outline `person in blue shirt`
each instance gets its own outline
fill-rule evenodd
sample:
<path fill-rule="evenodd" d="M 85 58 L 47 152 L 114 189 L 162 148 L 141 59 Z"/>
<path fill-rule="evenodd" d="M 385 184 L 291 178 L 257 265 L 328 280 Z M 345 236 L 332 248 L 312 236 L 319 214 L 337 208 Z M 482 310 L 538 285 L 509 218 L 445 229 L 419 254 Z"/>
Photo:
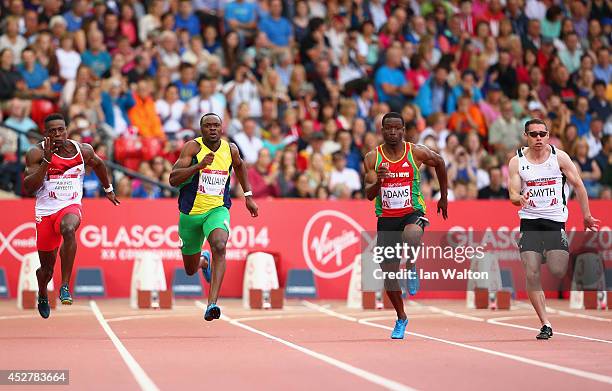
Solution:
<path fill-rule="evenodd" d="M 578 131 L 578 137 L 586 136 L 589 132 L 592 118 L 591 114 L 588 113 L 589 106 L 588 97 L 581 96 L 577 98 L 575 110 L 571 117 L 570 122 L 576 126 Z"/>
<path fill-rule="evenodd" d="M 471 96 L 473 103 L 478 103 L 482 98 L 482 94 L 476 83 L 476 77 L 475 72 L 469 69 L 462 72 L 461 78 L 461 82 L 453 88 L 451 93 L 446 102 L 446 113 L 450 113 L 455 111 L 457 107 L 457 102 L 460 97 L 464 95 Z"/>
<path fill-rule="evenodd" d="M 451 88 L 447 82 L 448 74 L 448 70 L 442 65 L 437 65 L 435 68 L 433 73 L 420 88 L 414 102 L 420 109 L 423 117 L 427 117 L 436 112 L 446 112 L 447 106 L 446 104 L 451 94 Z"/>
<path fill-rule="evenodd" d="M 74 32 L 81 29 L 84 17 L 86 14 L 88 5 L 86 0 L 76 0 L 73 1 L 71 10 L 63 14 L 63 16 L 66 22 L 67 32 Z"/>
<path fill-rule="evenodd" d="M 198 94 L 198 90 L 196 82 L 194 81 L 195 75 L 195 69 L 193 65 L 189 63 L 181 63 L 179 68 L 180 74 L 180 79 L 174 83 L 177 87 L 179 92 L 179 96 L 182 101 L 186 102 Z"/>
<path fill-rule="evenodd" d="M 226 4 L 224 11 L 224 18 L 227 29 L 238 31 L 238 32 L 242 39 L 252 36 L 257 26 L 257 5 L 254 3 L 248 2 L 244 0 L 236 0 Z"/>
<path fill-rule="evenodd" d="M 35 51 L 30 47 L 26 47 L 22 52 L 22 63 L 17 66 L 17 69 L 26 83 L 29 90 L 50 89 L 49 78 L 49 74 L 46 68 L 41 65 L 36 59 Z"/>
<path fill-rule="evenodd" d="M 270 14 L 262 18 L 259 23 L 258 28 L 266 34 L 269 40 L 274 46 L 284 48 L 291 46 L 293 34 L 291 22 L 282 16 L 283 7 L 281 0 L 271 0 L 270 5 Z"/>
<path fill-rule="evenodd" d="M 179 29 L 185 29 L 189 34 L 191 36 L 200 35 L 200 21 L 193 11 L 192 7 L 191 0 L 180 0 L 179 5 L 178 14 L 176 14 L 175 19 L 174 31 L 177 31 Z"/>
<path fill-rule="evenodd" d="M 93 72 L 100 78 L 104 73 L 110 69 L 112 62 L 112 58 L 108 51 L 104 48 L 103 41 L 103 34 L 98 30 L 92 30 L 89 34 L 89 48 L 81 55 L 82 63 L 92 69 Z"/>
<path fill-rule="evenodd" d="M 388 103 L 392 111 L 401 112 L 404 105 L 408 102 L 408 98 L 413 92 L 411 86 L 400 69 L 401 61 L 401 53 L 399 48 L 393 47 L 387 50 L 386 59 L 386 63 L 376 71 L 374 81 L 378 96 L 380 102 Z"/>

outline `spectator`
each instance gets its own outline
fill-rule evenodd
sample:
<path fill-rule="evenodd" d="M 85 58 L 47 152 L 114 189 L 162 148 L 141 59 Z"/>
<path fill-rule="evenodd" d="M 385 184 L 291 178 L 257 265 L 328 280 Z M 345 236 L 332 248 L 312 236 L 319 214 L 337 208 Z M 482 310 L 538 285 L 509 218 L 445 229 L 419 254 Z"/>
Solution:
<path fill-rule="evenodd" d="M 279 170 L 271 170 L 271 158 L 269 150 L 265 148 L 261 148 L 258 153 L 258 157 L 254 165 L 248 169 L 248 175 L 254 199 L 255 198 L 279 197 L 279 190 L 277 182 L 279 174 Z"/>
<path fill-rule="evenodd" d="M 19 149 L 16 151 L 18 156 L 24 156 L 28 149 L 32 146 L 28 140 L 27 133 L 37 129 L 37 125 L 32 119 L 27 116 L 25 102 L 19 99 L 14 99 L 10 102 L 9 109 L 9 117 L 4 121 L 4 125 L 19 131 Z"/>
<path fill-rule="evenodd" d="M 376 71 L 375 80 L 375 85 L 380 102 L 388 103 L 393 111 L 401 111 L 401 108 L 408 102 L 408 96 L 413 94 L 413 88 L 406 79 L 403 73 L 399 68 L 401 64 L 401 54 L 398 48 L 390 48 L 387 52 L 385 65 L 381 67 Z"/>
<path fill-rule="evenodd" d="M 226 24 L 226 28 L 236 31 L 240 34 L 242 41 L 251 38 L 257 26 L 256 4 L 243 0 L 235 0 L 227 3 L 224 10 L 224 19 Z"/>
<path fill-rule="evenodd" d="M 128 116 L 133 126 L 137 128 L 140 135 L 144 137 L 155 137 L 165 139 L 165 135 L 162 129 L 162 125 L 160 119 L 157 114 L 154 101 L 152 95 L 152 81 L 149 79 L 141 79 L 137 84 L 136 92 L 133 95 L 135 104 L 128 112 Z"/>
<path fill-rule="evenodd" d="M 74 48 L 74 40 L 72 34 L 65 34 L 60 41 L 60 47 L 56 49 L 55 54 L 57 58 L 59 69 L 59 76 L 64 80 L 74 80 L 76 77 L 78 68 L 81 63 L 81 58 L 79 53 Z"/>
<path fill-rule="evenodd" d="M 104 36 L 99 30 L 91 30 L 88 36 L 88 45 L 89 47 L 81 56 L 83 64 L 91 68 L 95 75 L 101 77 L 104 73 L 110 69 L 112 59 L 108 51 L 104 48 L 103 43 Z"/>
<path fill-rule="evenodd" d="M 465 133 L 472 131 L 478 132 L 481 136 L 485 137 L 487 133 L 485 120 L 478 106 L 472 103 L 472 98 L 469 96 L 461 96 L 458 101 L 457 110 L 450 117 L 448 125 L 450 131 Z"/>
<path fill-rule="evenodd" d="M 151 58 L 148 52 L 144 51 L 135 57 L 135 66 L 127 74 L 128 83 L 131 85 L 137 83 L 142 79 L 152 77 L 151 68 Z"/>
<path fill-rule="evenodd" d="M 419 143 L 423 143 L 427 137 L 433 137 L 436 147 L 441 150 L 445 148 L 446 144 L 446 140 L 450 132 L 446 127 L 447 122 L 447 118 L 445 114 L 441 112 L 436 112 L 427 118 L 427 123 L 428 127 L 420 134 L 419 139 Z"/>
<path fill-rule="evenodd" d="M 9 49 L 12 51 L 13 57 L 13 65 L 17 65 L 20 63 L 21 53 L 23 49 L 27 46 L 27 42 L 24 37 L 19 34 L 19 19 L 14 16 L 8 16 L 6 19 L 5 35 L 0 36 L 0 50 Z"/>
<path fill-rule="evenodd" d="M 268 133 L 268 138 L 263 140 L 263 148 L 267 149 L 272 159 L 274 159 L 277 152 L 282 151 L 286 145 L 289 140 L 290 142 L 292 138 L 284 138 L 282 132 L 281 127 L 278 121 L 273 121 L 267 129 Z"/>
<path fill-rule="evenodd" d="M 236 71 L 234 80 L 231 81 L 224 85 L 223 90 L 229 100 L 231 113 L 236 113 L 239 104 L 246 101 L 249 105 L 249 111 L 251 116 L 256 117 L 261 117 L 261 111 L 260 90 L 261 86 L 246 64 L 240 64 Z"/>
<path fill-rule="evenodd" d="M 161 27 L 161 18 L 164 12 L 165 2 L 164 0 L 152 0 L 149 4 L 148 8 L 148 12 L 145 16 L 140 19 L 138 24 L 139 40 L 142 42 L 146 42 L 152 32 L 153 32 Z"/>
<path fill-rule="evenodd" d="M 308 165 L 308 169 L 304 171 L 308 179 L 309 187 L 311 190 L 315 189 L 320 186 L 328 187 L 330 179 L 330 171 L 326 164 L 325 158 L 323 154 L 319 152 L 314 152 L 309 156 Z"/>
<path fill-rule="evenodd" d="M 351 168 L 346 167 L 347 161 L 345 154 L 339 150 L 332 155 L 333 167 L 329 179 L 329 187 L 330 193 L 338 194 L 338 186 L 345 186 L 352 192 L 360 190 L 362 188 L 360 176 L 356 170 Z"/>
<path fill-rule="evenodd" d="M 187 102 L 198 94 L 198 88 L 194 80 L 195 76 L 195 69 L 193 65 L 188 63 L 181 63 L 179 70 L 180 72 L 180 79 L 175 82 L 179 92 L 179 96 L 182 102 Z"/>
<path fill-rule="evenodd" d="M 101 104 L 106 124 L 112 129 L 110 136 L 115 138 L 126 133 L 131 124 L 128 116 L 128 112 L 135 104 L 134 96 L 127 87 L 124 82 L 118 79 L 111 79 L 108 92 L 102 92 Z"/>
<path fill-rule="evenodd" d="M 461 76 L 461 82 L 453 88 L 451 93 L 446 101 L 446 112 L 451 113 L 458 109 L 458 101 L 461 96 L 468 96 L 473 103 L 478 103 L 482 98 L 480 90 L 475 84 L 476 80 L 475 79 L 476 77 L 474 72 L 470 70 L 465 70 Z"/>
<path fill-rule="evenodd" d="M 580 65 L 581 58 L 583 54 L 582 48 L 580 50 L 578 35 L 574 32 L 566 35 L 564 42 L 565 44 L 565 48 L 559 51 L 559 57 L 564 66 L 567 68 L 570 73 L 573 73 L 579 69 Z"/>
<path fill-rule="evenodd" d="M 597 52 L 597 63 L 593 69 L 595 78 L 602 81 L 606 84 L 612 83 L 612 64 L 609 59 L 609 47 L 602 47 Z"/>
<path fill-rule="evenodd" d="M 499 84 L 495 83 L 491 83 L 487 89 L 486 98 L 480 101 L 479 107 L 485 119 L 486 123 L 488 127 L 500 117 L 500 105 L 502 94 Z"/>
<path fill-rule="evenodd" d="M 156 111 L 162 123 L 162 127 L 168 139 L 175 140 L 178 132 L 183 129 L 182 122 L 183 116 L 187 110 L 187 106 L 186 103 L 179 99 L 179 90 L 177 86 L 171 83 L 166 89 L 164 94 L 164 98 L 156 101 L 155 104 Z"/>
<path fill-rule="evenodd" d="M 608 119 L 612 111 L 610 103 L 606 97 L 606 84 L 601 80 L 596 80 L 593 85 L 594 92 L 593 96 L 589 102 L 589 113 L 594 117 L 600 118 L 604 123 Z"/>
<path fill-rule="evenodd" d="M 226 111 L 226 100 L 223 94 L 215 91 L 215 82 L 212 80 L 202 76 L 198 82 L 198 95 L 195 96 L 188 101 L 188 106 L 189 114 L 192 119 L 192 129 L 199 129 L 200 118 L 202 114 L 211 112 L 217 114 L 223 122 L 225 121 Z"/>
<path fill-rule="evenodd" d="M 312 198 L 313 189 L 309 186 L 309 181 L 305 173 L 298 173 L 294 178 L 294 187 L 292 191 L 288 195 L 289 198 Z"/>
<path fill-rule="evenodd" d="M 579 97 L 577 101 L 576 106 L 574 113 L 571 117 L 571 123 L 577 126 L 578 132 L 579 137 L 585 136 L 589 131 L 590 125 L 592 118 L 591 114 L 588 113 L 589 103 L 587 97 Z"/>
<path fill-rule="evenodd" d="M 594 159 L 588 157 L 589 153 L 589 145 L 585 138 L 579 138 L 577 142 L 574 162 L 587 191 L 588 196 L 592 198 L 597 198 L 601 189 L 601 186 L 598 182 L 601 177 L 601 171 L 598 165 Z"/>
<path fill-rule="evenodd" d="M 184 29 L 188 32 L 190 36 L 194 36 L 200 34 L 200 20 L 193 11 L 192 6 L 192 0 L 179 0 L 178 9 L 178 13 L 175 18 L 175 22 L 174 29 L 176 31 L 179 29 Z"/>
<path fill-rule="evenodd" d="M 263 142 L 256 134 L 257 122 L 252 118 L 247 118 L 243 125 L 243 131 L 234 136 L 234 141 L 238 147 L 245 162 L 249 165 L 254 164 L 257 160 L 259 152 L 263 147 Z"/>
<path fill-rule="evenodd" d="M 46 97 L 52 97 L 53 93 L 51 90 L 51 85 L 49 79 L 49 74 L 46 68 L 37 61 L 35 53 L 32 48 L 28 47 L 23 50 L 22 55 L 22 63 L 17 68 L 25 82 L 31 96 Z"/>
<path fill-rule="evenodd" d="M 448 78 L 448 73 L 447 69 L 440 65 L 437 65 L 432 76 L 426 80 L 418 91 L 415 102 L 421 110 L 421 114 L 425 117 L 429 117 L 432 113 L 443 112 L 447 113 L 447 103 L 452 92 L 447 80 Z"/>
<path fill-rule="evenodd" d="M 287 19 L 282 16 L 283 8 L 282 0 L 270 0 L 270 14 L 262 18 L 259 22 L 258 26 L 259 30 L 265 33 L 268 39 L 276 49 L 281 48 L 287 48 L 293 43 L 293 35 L 291 23 Z"/>
<path fill-rule="evenodd" d="M 603 121 L 598 118 L 594 118 L 591 122 L 590 126 L 590 130 L 585 137 L 589 148 L 588 157 L 593 159 L 602 149 L 602 140 L 601 140 L 603 133 Z"/>
<path fill-rule="evenodd" d="M 478 199 L 509 199 L 509 193 L 506 188 L 502 187 L 503 181 L 503 177 L 501 169 L 498 167 L 491 167 L 488 172 L 490 180 L 490 184 L 482 189 L 478 193 Z"/>
<path fill-rule="evenodd" d="M 495 121 L 494 121 L 489 129 L 488 136 L 488 145 L 493 148 L 494 152 L 499 156 L 503 156 L 509 151 L 513 151 L 523 144 L 523 129 L 521 123 L 514 117 L 513 112 L 512 103 L 508 100 L 504 100 L 501 104 L 501 116 Z"/>

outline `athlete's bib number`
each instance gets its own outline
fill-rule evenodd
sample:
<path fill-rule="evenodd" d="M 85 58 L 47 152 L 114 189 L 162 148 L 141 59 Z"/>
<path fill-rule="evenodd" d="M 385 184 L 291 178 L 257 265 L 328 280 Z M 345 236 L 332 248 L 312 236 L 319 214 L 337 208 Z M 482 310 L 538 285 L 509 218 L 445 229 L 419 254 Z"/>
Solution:
<path fill-rule="evenodd" d="M 411 205 L 411 193 L 410 184 L 405 186 L 391 187 L 382 187 L 381 190 L 382 206 L 386 209 L 401 209 L 413 206 Z"/>
<path fill-rule="evenodd" d="M 228 178 L 228 172 L 223 170 L 215 170 L 205 169 L 201 171 L 200 176 L 198 188 L 198 193 L 202 194 L 213 195 L 223 195 L 225 188 L 226 182 Z"/>
<path fill-rule="evenodd" d="M 66 176 L 58 176 L 53 177 L 49 178 L 49 197 L 55 199 L 64 201 L 69 200 L 75 199 L 79 196 L 79 191 L 80 181 L 78 177 L 71 177 L 74 175 Z"/>

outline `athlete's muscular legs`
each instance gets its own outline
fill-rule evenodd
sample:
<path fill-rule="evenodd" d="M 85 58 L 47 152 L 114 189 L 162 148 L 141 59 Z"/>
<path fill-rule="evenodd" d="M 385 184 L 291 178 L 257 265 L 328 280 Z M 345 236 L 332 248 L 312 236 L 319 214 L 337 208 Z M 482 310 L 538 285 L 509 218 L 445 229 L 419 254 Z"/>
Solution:
<path fill-rule="evenodd" d="M 547 264 L 550 272 L 557 278 L 561 279 L 566 275 L 568 267 L 569 261 L 569 252 L 565 250 L 548 250 L 545 255 Z"/>
<path fill-rule="evenodd" d="M 63 238 L 63 242 L 60 248 L 60 253 L 62 276 L 62 285 L 67 285 L 69 283 L 73 268 L 77 246 L 75 233 L 79 226 L 81 221 L 80 217 L 76 214 L 70 213 L 63 216 L 60 225 L 60 232 Z"/>
<path fill-rule="evenodd" d="M 208 239 L 211 249 L 212 255 L 212 273 L 209 293 L 208 304 L 216 303 L 223 280 L 226 267 L 226 246 L 229 235 L 228 231 L 218 228 L 212 231 L 209 236 Z"/>
<path fill-rule="evenodd" d="M 404 230 L 402 236 L 404 243 L 411 247 L 415 247 L 420 245 L 421 241 L 424 231 L 422 227 L 416 224 L 409 224 L 404 227 Z M 416 264 L 416 259 L 408 259 L 406 266 L 409 271 L 412 267 L 412 266 Z M 407 255 L 411 257 L 413 253 L 409 251 Z"/>
<path fill-rule="evenodd" d="M 533 251 L 525 251 L 520 253 L 522 262 L 526 273 L 526 286 L 529 298 L 540 320 L 542 325 L 546 324 L 550 324 L 547 317 L 545 302 L 545 296 L 541 286 L 540 271 L 542 256 L 540 253 Z"/>
<path fill-rule="evenodd" d="M 57 256 L 58 249 L 57 248 L 51 251 L 38 251 L 41 267 L 37 269 L 36 274 L 38 282 L 38 293 L 39 297 L 48 297 L 47 288 L 48 283 L 51 281 L 53 275 L 54 267 Z"/>

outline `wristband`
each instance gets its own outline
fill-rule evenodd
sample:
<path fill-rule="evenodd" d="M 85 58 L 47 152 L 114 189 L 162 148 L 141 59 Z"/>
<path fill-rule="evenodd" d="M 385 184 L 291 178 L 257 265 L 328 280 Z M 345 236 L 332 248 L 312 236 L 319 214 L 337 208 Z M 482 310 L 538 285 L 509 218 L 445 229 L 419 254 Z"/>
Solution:
<path fill-rule="evenodd" d="M 252 191 L 248 191 L 244 193 L 245 198 L 246 197 L 251 196 L 253 195 Z"/>
<path fill-rule="evenodd" d="M 108 188 L 104 188 L 105 193 L 109 193 L 113 192 L 114 188 L 113 190 L 113 186 L 111 183 Z"/>

